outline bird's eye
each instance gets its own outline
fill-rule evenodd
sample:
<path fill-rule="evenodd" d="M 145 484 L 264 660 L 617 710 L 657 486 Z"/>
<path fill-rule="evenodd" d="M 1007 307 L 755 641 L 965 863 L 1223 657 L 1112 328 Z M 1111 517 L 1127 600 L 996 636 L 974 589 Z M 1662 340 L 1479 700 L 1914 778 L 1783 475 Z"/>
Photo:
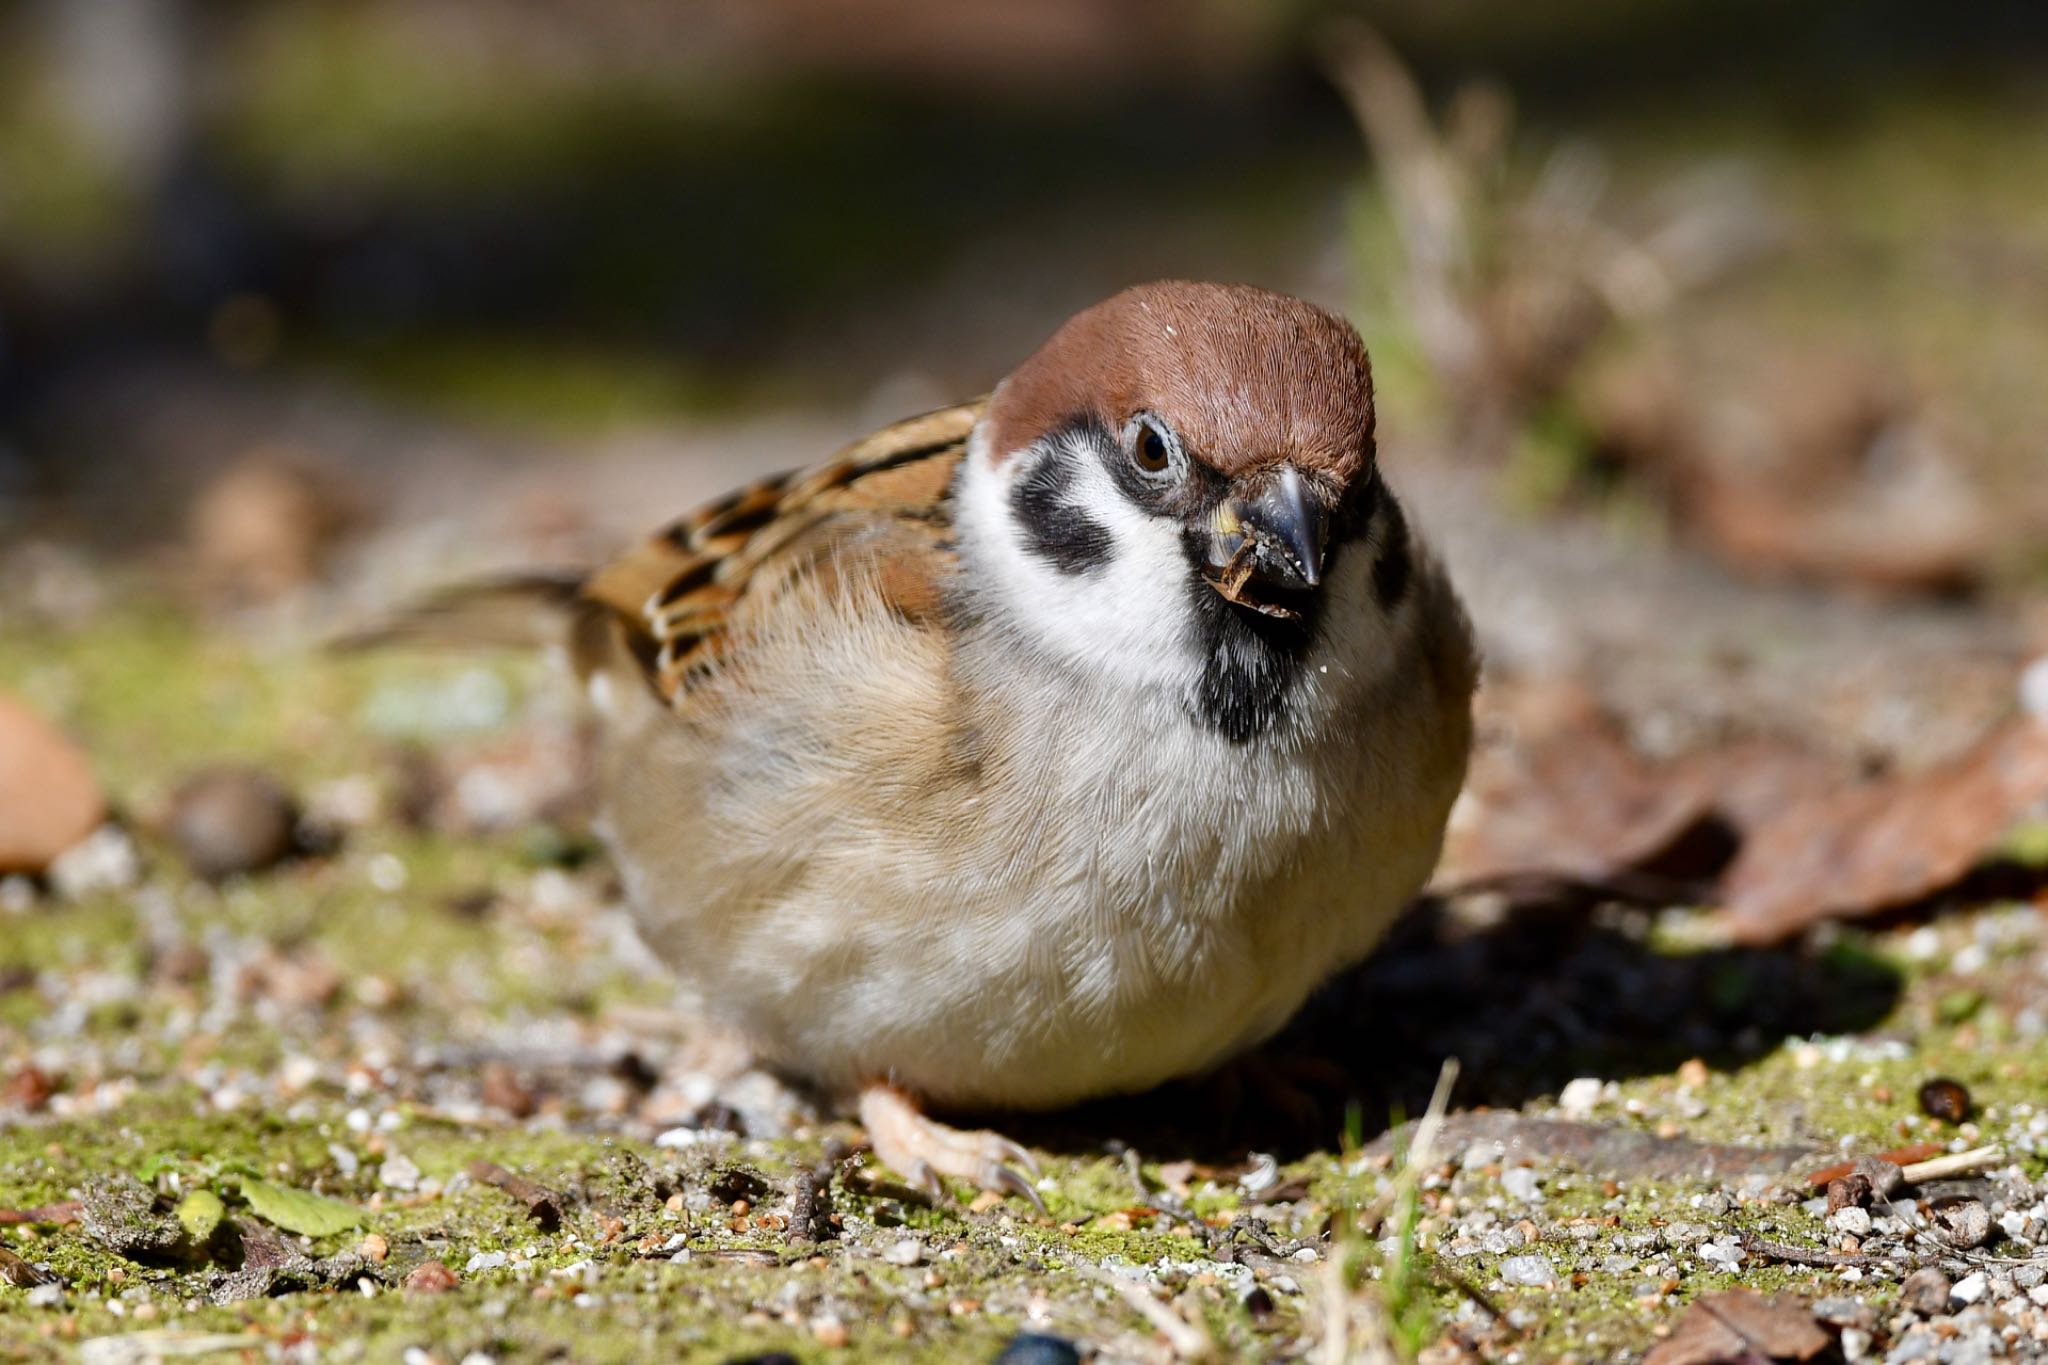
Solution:
<path fill-rule="evenodd" d="M 1132 458 L 1139 468 L 1149 473 L 1163 473 L 1170 467 L 1170 449 L 1165 437 L 1157 427 L 1148 422 L 1141 422 L 1136 433 Z"/>

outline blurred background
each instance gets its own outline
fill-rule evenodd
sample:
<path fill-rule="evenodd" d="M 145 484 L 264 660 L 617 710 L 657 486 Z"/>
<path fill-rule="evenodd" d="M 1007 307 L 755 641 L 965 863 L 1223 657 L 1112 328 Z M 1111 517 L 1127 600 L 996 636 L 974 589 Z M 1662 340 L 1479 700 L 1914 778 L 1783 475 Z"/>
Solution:
<path fill-rule="evenodd" d="M 1358 321 L 1381 379 L 1383 457 L 1470 598 L 1495 679 L 1568 677 L 1626 715 L 1635 748 L 1656 756 L 1775 728 L 1864 771 L 1951 755 L 2012 709 L 2015 669 L 2048 642 L 2048 81 L 2048 16 L 2026 0 L 1940 7 L 1889 0 L 1571 0 L 1535 8 L 1492 0 L 1046 0 L 1028 5 L 925 0 L 592 0 L 573 6 L 464 0 L 14 0 L 0 5 L 0 634 L 14 638 L 0 677 L 100 750 L 116 796 L 146 803 L 181 765 L 227 753 L 280 762 L 278 730 L 197 641 L 229 639 L 261 668 L 438 583 L 488 568 L 585 563 L 753 473 L 810 462 L 880 422 L 985 390 L 1071 311 L 1130 283 L 1174 274 L 1250 281 L 1315 297 Z M 106 639 L 146 701 L 91 653 Z"/>
<path fill-rule="evenodd" d="M 1026 5 L 898 0 L 593 0 L 573 7 L 471 0 L 16 0 L 0 6 L 0 533 L 129 557 L 177 547 L 220 561 L 234 502 L 196 530 L 188 508 L 224 471 L 243 470 L 244 500 L 299 504 L 300 543 L 271 546 L 274 564 L 212 563 L 237 592 L 260 597 L 322 578 L 352 541 L 391 520 L 511 508 L 471 530 L 539 539 L 502 557 L 576 554 L 668 508 L 636 492 L 618 526 L 605 474 L 544 475 L 549 460 L 654 465 L 661 495 L 708 492 L 743 466 L 804 463 L 869 422 L 985 389 L 1067 313 L 1126 283 L 1173 274 L 1252 280 L 1340 306 L 1366 330 L 1383 379 L 1388 447 L 1480 469 L 1519 517 L 1593 507 L 1628 536 L 1688 544 L 1740 574 L 1912 597 L 2043 581 L 2042 374 L 2048 365 L 2048 20 L 2024 0 L 1942 7 L 1847 0 L 1615 3 L 1052 0 Z"/>

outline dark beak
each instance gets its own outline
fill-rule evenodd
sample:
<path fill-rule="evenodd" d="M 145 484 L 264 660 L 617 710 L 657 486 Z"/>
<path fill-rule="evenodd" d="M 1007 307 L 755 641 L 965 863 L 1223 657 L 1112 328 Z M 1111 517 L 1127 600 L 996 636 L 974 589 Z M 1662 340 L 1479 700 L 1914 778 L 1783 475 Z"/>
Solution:
<path fill-rule="evenodd" d="M 1321 583 L 1328 516 L 1322 502 L 1292 466 L 1283 466 L 1255 497 L 1226 499 L 1214 514 L 1204 573 L 1211 585 L 1228 600 L 1280 618 L 1299 616 L 1299 604 L 1288 601 L 1315 590 Z"/>

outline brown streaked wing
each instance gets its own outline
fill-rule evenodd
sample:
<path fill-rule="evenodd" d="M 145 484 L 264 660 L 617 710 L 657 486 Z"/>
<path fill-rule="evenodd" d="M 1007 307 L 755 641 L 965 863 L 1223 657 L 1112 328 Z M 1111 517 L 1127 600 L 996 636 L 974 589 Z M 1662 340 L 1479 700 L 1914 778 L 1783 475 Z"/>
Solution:
<path fill-rule="evenodd" d="M 802 567 L 815 567 L 835 538 L 826 532 L 850 519 L 899 518 L 903 524 L 888 537 L 909 549 L 942 547 L 946 532 L 934 519 L 985 400 L 976 400 L 898 422 L 846 447 L 824 464 L 759 481 L 698 509 L 632 548 L 590 578 L 583 588 L 584 599 L 608 610 L 657 693 L 673 703 L 730 645 L 728 628 Z M 934 605 L 936 588 L 905 556 L 886 565 L 880 587 L 908 616 L 923 616 Z"/>

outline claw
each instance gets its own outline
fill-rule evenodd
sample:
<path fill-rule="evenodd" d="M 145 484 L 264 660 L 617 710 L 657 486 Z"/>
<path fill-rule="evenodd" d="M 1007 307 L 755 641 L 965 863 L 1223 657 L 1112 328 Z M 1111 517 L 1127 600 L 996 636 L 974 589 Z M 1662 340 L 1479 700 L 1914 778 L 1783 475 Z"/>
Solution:
<path fill-rule="evenodd" d="M 1014 1141 L 994 1134 L 996 1141 L 996 1146 L 1009 1163 L 1022 1167 L 1035 1180 L 1042 1175 L 1041 1167 L 1030 1151 Z"/>
<path fill-rule="evenodd" d="M 907 1094 L 886 1085 L 874 1085 L 861 1094 L 860 1115 L 878 1159 L 928 1191 L 936 1202 L 944 1196 L 944 1177 L 972 1180 L 981 1190 L 1025 1198 L 1043 1216 L 1049 1212 L 1032 1182 L 1041 1169 L 1032 1154 L 1019 1144 L 992 1131 L 956 1131 L 925 1116 Z"/>
<path fill-rule="evenodd" d="M 980 1183 L 983 1188 L 1018 1195 L 1032 1204 L 1041 1216 L 1049 1216 L 1049 1212 L 1042 1198 L 1030 1180 L 1009 1165 L 995 1164 L 983 1172 Z"/>

